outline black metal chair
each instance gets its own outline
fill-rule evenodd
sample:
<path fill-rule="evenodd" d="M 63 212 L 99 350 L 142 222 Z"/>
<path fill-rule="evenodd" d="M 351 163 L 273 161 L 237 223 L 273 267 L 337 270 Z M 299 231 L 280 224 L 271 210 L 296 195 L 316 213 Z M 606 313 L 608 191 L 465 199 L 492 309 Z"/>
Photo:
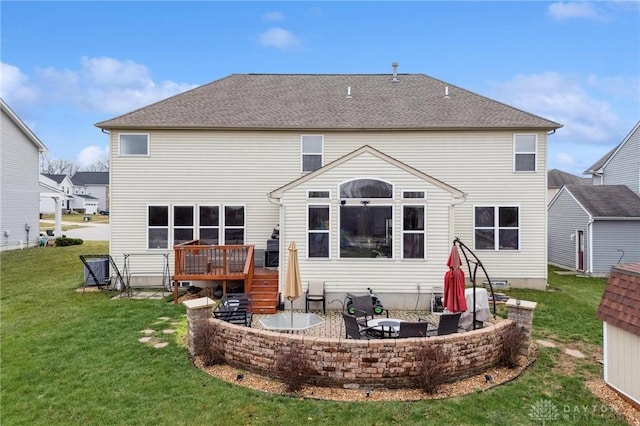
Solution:
<path fill-rule="evenodd" d="M 354 311 L 354 316 L 356 317 L 359 324 L 364 327 L 367 327 L 367 321 L 374 318 L 375 314 L 373 301 L 371 295 L 365 295 L 361 296 L 353 296 L 352 300 Z M 389 317 L 389 313 L 387 309 L 385 309 L 387 319 Z"/>
<path fill-rule="evenodd" d="M 227 293 L 222 298 L 213 311 L 214 318 L 235 324 L 250 327 L 252 323 L 252 299 L 250 294 L 238 293 Z"/>
<path fill-rule="evenodd" d="M 415 337 L 427 337 L 428 322 L 414 322 L 404 321 L 400 322 L 398 334 L 398 337 L 402 338 Z"/>
<path fill-rule="evenodd" d="M 451 334 L 458 332 L 458 327 L 461 314 L 460 312 L 458 313 L 454 313 L 444 314 L 440 315 L 440 319 L 438 324 L 437 329 L 432 329 L 427 331 L 427 336 L 439 336 Z"/>
<path fill-rule="evenodd" d="M 350 315 L 342 312 L 345 328 L 346 338 L 359 339 L 366 339 L 377 338 L 378 334 L 374 330 L 367 328 L 361 328 L 355 316 Z"/>
<path fill-rule="evenodd" d="M 326 300 L 325 285 L 324 281 L 310 281 L 306 293 L 305 297 L 306 301 L 306 308 L 305 312 L 309 312 L 309 302 L 322 302 L 323 312 L 326 316 Z"/>

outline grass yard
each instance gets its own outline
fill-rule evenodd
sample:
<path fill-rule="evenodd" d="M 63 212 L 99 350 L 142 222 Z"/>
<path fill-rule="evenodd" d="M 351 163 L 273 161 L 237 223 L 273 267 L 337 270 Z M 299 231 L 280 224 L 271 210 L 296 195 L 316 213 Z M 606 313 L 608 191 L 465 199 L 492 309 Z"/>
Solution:
<path fill-rule="evenodd" d="M 254 391 L 217 380 L 192 366 L 179 334 L 163 335 L 161 330 L 178 322 L 184 327 L 184 307 L 162 301 L 140 300 L 110 300 L 110 292 L 75 292 L 82 282 L 83 272 L 78 255 L 105 253 L 109 249 L 106 243 L 86 242 L 82 246 L 38 248 L 0 253 L 0 315 L 1 319 L 0 386 L 0 425 L 86 425 L 90 424 L 181 425 L 262 425 L 339 424 L 356 423 L 362 425 L 414 424 L 493 425 L 538 424 L 531 416 L 534 405 L 542 401 L 558 408 L 559 418 L 548 424 L 624 425 L 609 412 L 590 411 L 577 418 L 573 411 L 565 420 L 564 407 L 602 406 L 583 384 L 585 378 L 601 376 L 601 367 L 578 359 L 570 372 L 555 368 L 563 356 L 558 348 L 540 348 L 537 362 L 517 380 L 488 391 L 448 400 L 426 400 L 415 402 L 385 402 L 351 403 L 304 400 Z M 605 280 L 560 276 L 550 273 L 550 292 L 511 291 L 514 296 L 538 302 L 534 323 L 535 337 L 575 343 L 581 350 L 597 349 L 601 343 L 601 323 L 594 317 Z M 169 340 L 169 345 L 159 350 L 139 342 L 143 329 L 154 329 L 158 338 Z"/>

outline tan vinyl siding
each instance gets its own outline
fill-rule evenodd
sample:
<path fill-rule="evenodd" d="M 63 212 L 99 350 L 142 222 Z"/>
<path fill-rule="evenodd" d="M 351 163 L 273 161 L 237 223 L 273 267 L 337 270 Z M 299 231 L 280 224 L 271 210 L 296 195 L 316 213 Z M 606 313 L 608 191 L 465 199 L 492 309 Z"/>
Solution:
<path fill-rule="evenodd" d="M 640 403 L 640 372 L 640 337 L 605 322 L 604 324 L 605 330 L 605 381 L 610 385 L 627 396 Z"/>
<path fill-rule="evenodd" d="M 281 225 L 281 233 L 286 233 L 288 241 L 295 240 L 298 244 L 300 267 L 305 280 L 326 280 L 327 292 L 352 291 L 362 293 L 370 286 L 380 293 L 415 293 L 417 282 L 424 286 L 437 286 L 441 284 L 450 245 L 448 218 L 452 197 L 450 193 L 429 183 L 370 154 L 364 154 L 284 193 L 282 201 L 285 206 L 285 230 Z M 389 201 L 394 210 L 394 224 L 393 228 L 394 254 L 393 259 L 338 259 L 339 245 L 339 225 L 338 190 L 339 184 L 353 177 L 374 177 L 394 184 L 395 199 Z M 421 189 L 426 191 L 427 259 L 401 260 L 401 248 L 402 190 Z M 331 190 L 332 195 L 331 222 L 331 259 L 308 259 L 306 249 L 306 223 L 307 205 L 316 203 L 306 199 L 307 190 Z M 407 204 L 417 204 L 425 201 L 405 200 Z M 286 264 L 287 252 L 281 263 Z"/>
<path fill-rule="evenodd" d="M 122 253 L 146 251 L 146 204 L 200 203 L 241 203 L 246 205 L 247 229 L 246 242 L 263 249 L 273 227 L 280 221 L 278 207 L 268 201 L 266 194 L 304 175 L 300 171 L 300 136 L 303 132 L 150 131 L 150 157 L 117 157 L 117 131 L 112 132 L 111 188 L 112 254 L 120 258 Z M 538 141 L 537 172 L 513 173 L 513 131 L 469 131 L 395 132 L 382 131 L 378 132 L 324 132 L 324 165 L 367 144 L 396 159 L 468 194 L 468 200 L 455 208 L 455 227 L 453 235 L 448 235 L 448 224 L 430 222 L 436 218 L 447 218 L 444 201 L 438 200 L 438 191 L 428 191 L 428 197 L 436 197 L 438 204 L 428 206 L 429 227 L 442 227 L 443 236 L 429 241 L 428 254 L 446 252 L 450 246 L 449 237 L 458 236 L 470 247 L 473 243 L 472 213 L 474 204 L 515 205 L 520 207 L 521 250 L 517 252 L 480 252 L 481 259 L 494 278 L 518 278 L 545 281 L 546 274 L 546 133 L 537 131 Z M 406 269 L 402 272 L 413 281 L 425 271 L 416 266 L 416 272 Z M 371 176 L 372 172 L 363 164 L 361 170 L 351 170 Z M 413 190 L 420 187 L 415 181 L 405 188 Z M 402 178 L 396 172 L 387 171 L 393 179 Z M 336 187 L 333 181 L 332 196 L 337 197 Z M 314 178 L 313 189 L 322 189 Z M 338 212 L 332 207 L 331 215 Z"/>

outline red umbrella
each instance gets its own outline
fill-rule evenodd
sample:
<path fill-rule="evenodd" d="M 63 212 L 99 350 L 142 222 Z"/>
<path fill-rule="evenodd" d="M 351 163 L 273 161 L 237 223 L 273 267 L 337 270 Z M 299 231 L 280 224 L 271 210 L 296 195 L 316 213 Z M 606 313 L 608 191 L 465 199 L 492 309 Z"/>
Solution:
<path fill-rule="evenodd" d="M 464 272 L 461 267 L 462 264 L 458 250 L 455 244 L 452 247 L 447 263 L 449 268 L 444 277 L 444 284 L 443 305 L 448 311 L 454 313 L 467 311 L 467 305 L 465 297 L 465 279 Z"/>

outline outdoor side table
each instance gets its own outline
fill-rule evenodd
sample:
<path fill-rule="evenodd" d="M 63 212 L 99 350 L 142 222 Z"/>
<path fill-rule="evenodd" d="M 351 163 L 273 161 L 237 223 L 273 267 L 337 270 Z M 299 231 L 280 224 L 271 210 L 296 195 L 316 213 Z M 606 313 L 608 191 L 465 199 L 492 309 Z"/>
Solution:
<path fill-rule="evenodd" d="M 326 322 L 323 318 L 313 313 L 282 312 L 277 314 L 268 316 L 259 320 L 260 324 L 267 330 L 276 331 L 299 331 L 311 328 Z"/>

